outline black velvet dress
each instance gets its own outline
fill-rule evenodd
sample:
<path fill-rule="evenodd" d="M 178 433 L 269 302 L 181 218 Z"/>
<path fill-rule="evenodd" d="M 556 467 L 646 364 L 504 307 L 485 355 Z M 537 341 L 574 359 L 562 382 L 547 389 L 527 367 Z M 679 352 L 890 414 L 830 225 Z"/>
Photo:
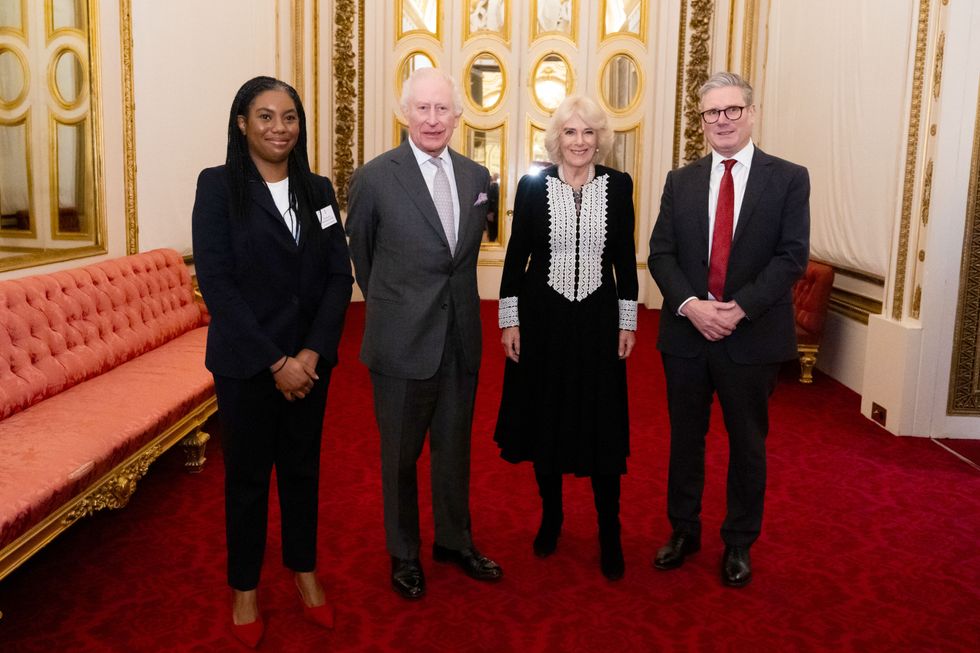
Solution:
<path fill-rule="evenodd" d="M 543 473 L 573 473 L 579 476 L 625 473 L 630 446 L 625 362 L 618 358 L 619 329 L 635 330 L 638 287 L 634 241 L 633 185 L 630 175 L 597 165 L 594 177 L 582 187 L 580 197 L 561 179 L 555 166 L 522 178 L 517 189 L 512 230 L 505 259 L 500 292 L 500 327 L 520 327 L 520 363 L 507 359 L 495 437 L 503 458 L 511 462 L 530 461 Z"/>

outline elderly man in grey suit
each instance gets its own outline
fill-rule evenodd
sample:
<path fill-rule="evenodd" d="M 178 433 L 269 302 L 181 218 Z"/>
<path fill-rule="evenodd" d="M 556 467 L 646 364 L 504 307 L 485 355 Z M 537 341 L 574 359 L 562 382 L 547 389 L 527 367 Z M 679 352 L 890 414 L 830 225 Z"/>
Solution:
<path fill-rule="evenodd" d="M 436 561 L 454 563 L 476 580 L 495 581 L 503 577 L 501 568 L 472 545 L 469 507 L 469 476 L 471 426 L 481 352 L 481 332 L 476 267 L 488 206 L 489 170 L 447 148 L 462 109 L 461 97 L 452 78 L 438 69 L 419 69 L 405 82 L 400 107 L 408 123 L 409 139 L 359 168 L 351 179 L 347 225 L 356 279 L 366 299 L 366 322 L 360 358 L 370 369 L 380 436 L 386 543 L 392 559 L 391 583 L 396 592 L 409 600 L 423 597 L 426 583 L 419 559 L 420 544 L 416 465 L 428 431 L 430 438 L 432 500 L 435 530 L 433 556 Z"/>

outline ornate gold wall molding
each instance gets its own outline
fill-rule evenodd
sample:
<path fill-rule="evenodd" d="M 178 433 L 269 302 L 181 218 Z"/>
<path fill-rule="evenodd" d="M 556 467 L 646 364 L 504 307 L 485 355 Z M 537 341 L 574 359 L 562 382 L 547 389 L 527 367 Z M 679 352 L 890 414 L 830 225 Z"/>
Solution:
<path fill-rule="evenodd" d="M 703 134 L 700 123 L 698 89 L 708 78 L 708 70 L 710 63 L 710 47 L 711 25 L 714 9 L 714 0 L 683 0 L 681 10 L 678 55 L 678 66 L 675 109 L 675 127 L 673 157 L 674 167 L 695 161 L 702 156 L 704 151 Z M 682 149 L 684 153 L 682 161 L 679 156 Z"/>
<path fill-rule="evenodd" d="M 973 152 L 969 181 L 969 191 L 966 214 L 964 239 L 950 375 L 947 408 L 948 415 L 980 415 L 980 87 L 978 87 L 978 96 L 974 130 Z"/>
<path fill-rule="evenodd" d="M 335 7 L 334 60 L 335 103 L 333 180 L 337 195 L 338 202 L 342 210 L 346 209 L 348 183 L 354 169 L 353 149 L 355 128 L 360 122 L 354 108 L 355 100 L 359 95 L 354 85 L 357 80 L 353 43 L 355 16 L 363 17 L 363 0 L 359 1 L 360 7 L 355 7 L 355 0 L 337 0 Z M 357 59 L 360 65 L 362 56 Z"/>
<path fill-rule="evenodd" d="M 909 245 L 912 216 L 912 206 L 916 175 L 921 117 L 923 106 L 924 75 L 930 12 L 930 0 L 920 0 L 912 86 L 912 95 L 906 152 L 905 175 L 903 191 L 901 215 L 892 308 L 892 319 L 901 320 L 904 308 Z"/>
<path fill-rule="evenodd" d="M 292 32 L 291 36 L 293 44 L 293 84 L 305 105 L 304 64 L 305 43 L 304 36 L 304 0 L 293 0 L 292 25 Z"/>
<path fill-rule="evenodd" d="M 321 172 L 319 168 L 320 136 L 320 72 L 319 59 L 320 44 L 319 17 L 319 2 L 314 1 L 312 7 L 312 51 L 311 55 L 312 81 L 312 88 L 311 92 L 313 120 L 312 136 L 314 145 L 312 149 L 313 153 L 312 169 L 316 172 Z"/>
<path fill-rule="evenodd" d="M 358 116 L 363 117 L 358 120 L 357 135 L 357 165 L 362 165 L 364 161 L 364 123 L 363 116 L 365 116 L 365 77 L 364 73 L 365 59 L 365 0 L 359 0 L 358 5 L 358 39 L 357 92 Z"/>
<path fill-rule="evenodd" d="M 882 313 L 882 303 L 869 297 L 837 288 L 833 288 L 828 308 L 833 312 L 866 325 L 868 324 L 870 315 L 877 315 Z"/>
<path fill-rule="evenodd" d="M 921 202 L 920 219 L 922 226 L 927 226 L 929 219 L 929 214 L 931 206 L 931 192 L 933 180 L 934 161 L 930 159 L 926 168 L 924 184 L 924 190 Z"/>
<path fill-rule="evenodd" d="M 938 41 L 934 64 L 933 85 L 933 98 L 938 99 L 940 95 L 942 76 L 942 66 L 944 57 L 945 39 L 945 33 L 941 32 Z"/>
<path fill-rule="evenodd" d="M 755 48 L 754 47 L 756 35 L 758 28 L 758 4 L 759 0 L 746 0 L 745 7 L 745 13 L 743 25 L 743 43 L 741 67 L 742 73 L 742 77 L 752 82 L 755 70 L 754 63 Z"/>
<path fill-rule="evenodd" d="M 137 211 L 137 185 L 135 131 L 135 110 L 132 51 L 133 47 L 131 9 L 131 0 L 120 0 L 120 36 L 122 68 L 124 159 L 124 180 L 126 239 L 126 254 L 134 254 L 139 252 L 139 233 Z"/>

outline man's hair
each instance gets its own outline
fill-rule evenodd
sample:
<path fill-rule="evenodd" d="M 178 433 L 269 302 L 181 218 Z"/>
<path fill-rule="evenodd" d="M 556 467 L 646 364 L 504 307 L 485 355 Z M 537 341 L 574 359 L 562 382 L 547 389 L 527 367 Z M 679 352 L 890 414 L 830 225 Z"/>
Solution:
<path fill-rule="evenodd" d="M 729 72 L 719 72 L 714 74 L 699 88 L 698 93 L 699 101 L 702 101 L 705 95 L 709 92 L 718 88 L 733 87 L 737 87 L 742 91 L 743 99 L 745 106 L 751 106 L 753 103 L 753 88 L 747 81 L 737 74 Z"/>
<path fill-rule="evenodd" d="M 460 91 L 453 77 L 440 68 L 417 68 L 403 84 L 402 92 L 399 104 L 403 115 L 407 117 L 410 107 L 410 103 L 413 98 L 414 84 L 417 80 L 424 78 L 441 78 L 450 86 L 453 103 L 453 110 L 454 116 L 460 116 L 463 111 L 463 103 Z"/>

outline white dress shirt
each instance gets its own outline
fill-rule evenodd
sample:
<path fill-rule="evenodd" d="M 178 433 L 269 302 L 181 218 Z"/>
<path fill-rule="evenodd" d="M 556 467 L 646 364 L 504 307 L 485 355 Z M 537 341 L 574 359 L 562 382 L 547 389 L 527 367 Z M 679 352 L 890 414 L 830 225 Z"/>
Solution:
<path fill-rule="evenodd" d="M 454 171 L 451 158 L 447 146 L 438 157 L 441 161 L 448 177 L 453 201 L 453 218 L 457 241 L 458 241 L 460 212 L 458 192 L 456 186 Z M 430 160 L 432 156 L 421 150 L 408 138 L 409 143 L 414 153 L 431 197 L 434 197 L 433 192 L 434 181 L 437 170 L 435 165 Z"/>
<path fill-rule="evenodd" d="M 730 157 L 725 157 L 712 149 L 712 162 L 708 193 L 708 261 L 710 256 L 713 239 L 715 218 L 721 181 L 724 171 L 723 161 L 730 159 L 735 159 L 737 163 L 732 166 L 734 201 L 732 232 L 733 238 L 738 223 L 741 205 L 743 200 L 751 166 L 751 162 L 754 152 L 754 145 L 751 139 L 744 148 Z M 695 296 L 687 298 L 678 308 L 677 315 L 683 315 L 682 310 Z M 709 291 L 708 299 L 716 299 Z"/>

